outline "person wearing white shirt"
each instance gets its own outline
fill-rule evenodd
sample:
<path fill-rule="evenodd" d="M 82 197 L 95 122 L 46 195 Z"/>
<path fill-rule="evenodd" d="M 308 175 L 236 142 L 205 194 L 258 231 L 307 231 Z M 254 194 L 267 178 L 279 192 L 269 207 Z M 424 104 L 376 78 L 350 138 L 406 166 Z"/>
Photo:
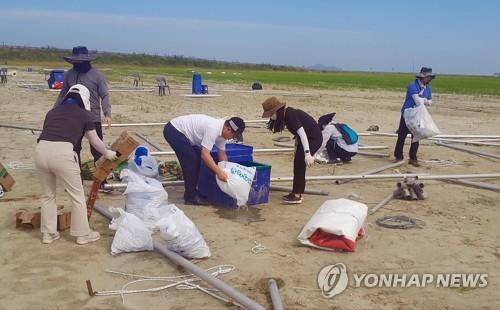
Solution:
<path fill-rule="evenodd" d="M 178 116 L 165 125 L 163 135 L 176 154 L 182 169 L 185 188 L 184 197 L 185 204 L 192 205 L 206 205 L 209 203 L 199 195 L 197 188 L 201 159 L 209 169 L 213 171 L 218 179 L 222 181 L 227 181 L 227 176 L 216 164 L 210 153 L 215 144 L 218 151 L 218 158 L 221 162 L 227 160 L 227 156 L 225 152 L 225 145 L 227 141 L 233 139 L 242 141 L 242 133 L 245 128 L 245 123 L 240 117 L 233 117 L 227 120 L 223 119 L 217 119 L 206 115 L 198 114 Z"/>

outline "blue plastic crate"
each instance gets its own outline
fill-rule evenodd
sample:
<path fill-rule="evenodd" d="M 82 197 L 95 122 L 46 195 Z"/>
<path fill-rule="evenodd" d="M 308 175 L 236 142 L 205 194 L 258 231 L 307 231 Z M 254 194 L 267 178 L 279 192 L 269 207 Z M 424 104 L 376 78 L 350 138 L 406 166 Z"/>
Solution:
<path fill-rule="evenodd" d="M 202 164 L 200 168 L 199 180 L 198 185 L 198 189 L 201 195 L 205 196 L 210 203 L 217 206 L 236 207 L 236 200 L 221 191 L 217 184 L 215 175 L 212 171 Z M 239 164 L 249 167 L 256 167 L 256 174 L 255 174 L 248 200 L 247 205 L 251 206 L 252 205 L 267 203 L 269 199 L 269 190 L 270 184 L 271 166 L 269 165 L 258 163 L 251 161 L 239 162 Z"/>
<path fill-rule="evenodd" d="M 248 145 L 240 144 L 235 144 L 231 143 L 225 145 L 225 151 L 228 158 L 228 161 L 237 163 L 253 161 L 253 147 Z M 211 150 L 211 154 L 215 161 L 218 162 L 217 153 L 218 155 L 218 150 L 215 145 Z M 203 166 L 203 161 L 202 164 Z"/>

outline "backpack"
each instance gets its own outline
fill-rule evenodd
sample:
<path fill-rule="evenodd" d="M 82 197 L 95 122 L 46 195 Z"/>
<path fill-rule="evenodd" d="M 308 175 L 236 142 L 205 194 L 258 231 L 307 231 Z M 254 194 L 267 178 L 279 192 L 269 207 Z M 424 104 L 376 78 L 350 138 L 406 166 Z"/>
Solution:
<path fill-rule="evenodd" d="M 336 123 L 338 124 L 334 124 L 336 128 L 341 134 L 343 139 L 345 140 L 346 144 L 351 145 L 357 143 L 358 139 L 358 134 L 351 128 L 346 124 L 342 123 Z"/>

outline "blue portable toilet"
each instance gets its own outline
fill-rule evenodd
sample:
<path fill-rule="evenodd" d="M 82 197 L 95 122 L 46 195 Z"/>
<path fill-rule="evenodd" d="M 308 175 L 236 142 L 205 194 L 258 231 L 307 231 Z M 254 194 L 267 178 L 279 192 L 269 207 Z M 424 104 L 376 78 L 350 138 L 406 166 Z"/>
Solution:
<path fill-rule="evenodd" d="M 47 80 L 49 88 L 52 89 L 61 89 L 63 85 L 64 79 L 64 72 L 66 72 L 62 69 L 55 69 L 57 70 L 53 70 L 50 72 L 49 79 Z"/>
<path fill-rule="evenodd" d="M 194 75 L 193 73 L 192 86 L 192 94 L 202 94 L 202 79 L 201 74 L 195 73 Z"/>

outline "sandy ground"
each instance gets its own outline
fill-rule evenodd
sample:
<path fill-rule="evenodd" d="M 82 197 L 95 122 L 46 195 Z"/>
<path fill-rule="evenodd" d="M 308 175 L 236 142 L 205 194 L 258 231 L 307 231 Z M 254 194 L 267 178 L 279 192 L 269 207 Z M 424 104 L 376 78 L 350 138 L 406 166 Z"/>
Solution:
<path fill-rule="evenodd" d="M 270 203 L 239 212 L 212 207 L 192 207 L 182 205 L 182 188 L 167 188 L 170 201 L 183 209 L 203 233 L 212 253 L 212 258 L 195 262 L 202 268 L 231 263 L 237 270 L 222 276 L 224 281 L 268 308 L 271 303 L 262 287 L 263 279 L 272 277 L 282 279 L 281 296 L 286 309 L 382 309 L 445 308 L 460 309 L 483 308 L 500 309 L 500 232 L 499 193 L 435 181 L 426 182 L 427 200 L 413 202 L 394 200 L 374 215 L 368 217 L 365 226 L 368 236 L 359 242 L 356 253 L 329 252 L 301 246 L 295 238 L 315 211 L 326 199 L 351 198 L 373 207 L 394 189 L 396 180 L 386 181 L 357 181 L 341 185 L 324 182 L 308 183 L 310 187 L 330 191 L 329 197 L 306 195 L 302 205 L 290 206 L 280 204 L 281 192 L 271 192 Z M 110 250 L 113 234 L 108 228 L 108 221 L 97 213 L 92 217 L 91 226 L 102 234 L 102 240 L 86 246 L 77 246 L 66 231 L 62 239 L 50 245 L 42 245 L 40 231 L 15 228 L 15 213 L 17 209 L 39 207 L 40 185 L 33 164 L 33 153 L 38 135 L 27 131 L 0 128 L 0 160 L 5 166 L 14 161 L 21 161 L 26 169 L 10 169 L 17 182 L 15 188 L 0 200 L 0 309 L 45 309 L 107 308 L 154 309 L 221 309 L 227 306 L 202 292 L 170 289 L 162 292 L 125 296 L 125 307 L 119 297 L 89 297 L 84 281 L 90 278 L 96 290 L 117 289 L 127 283 L 127 279 L 106 273 L 106 269 L 160 276 L 179 275 L 179 270 L 157 253 L 133 253 L 111 256 Z M 188 92 L 174 87 L 170 96 L 158 97 L 156 93 L 111 93 L 114 123 L 164 122 L 175 116 L 190 113 L 203 113 L 214 116 L 238 115 L 246 119 L 259 119 L 261 112 L 260 103 L 268 96 L 261 93 L 224 93 L 218 98 L 190 99 L 179 95 Z M 382 132 L 392 132 L 397 128 L 404 92 L 368 91 L 317 91 L 305 89 L 280 89 L 289 91 L 314 93 L 313 97 L 279 96 L 291 106 L 301 108 L 316 117 L 332 111 L 360 132 L 371 125 L 378 124 Z M 425 288 L 355 288 L 351 286 L 343 293 L 331 299 L 323 298 L 317 284 L 317 275 L 323 266 L 343 262 L 351 273 L 485 273 L 489 275 L 487 288 L 466 289 L 429 287 Z M 437 94 L 431 112 L 442 132 L 449 134 L 500 134 L 500 98 L 447 95 Z M 0 88 L 0 123 L 41 128 L 45 113 L 51 108 L 57 93 L 16 87 L 14 82 L 43 83 L 43 76 L 21 72 L 16 78 Z M 447 165 L 426 163 L 419 169 L 404 165 L 398 172 L 422 172 L 435 174 L 500 172 L 499 160 L 488 159 L 437 146 L 427 140 L 421 146 L 419 154 L 422 160 L 453 160 L 455 164 Z M 357 156 L 353 164 L 338 167 L 317 165 L 308 170 L 308 175 L 352 174 L 387 164 L 391 159 Z M 426 221 L 424 229 L 394 230 L 378 227 L 374 220 L 386 214 L 406 214 Z M 292 154 L 254 154 L 255 161 L 272 164 L 272 176 L 292 176 Z M 273 135 L 262 128 L 248 128 L 245 142 L 257 148 L 273 147 Z M 130 129 L 144 134 L 166 151 L 170 149 L 162 136 L 163 127 L 144 127 Z M 124 197 L 118 192 L 107 195 L 101 194 L 97 203 L 103 206 L 124 206 Z M 380 137 L 362 137 L 361 142 L 372 145 L 387 145 L 391 154 L 396 138 Z M 105 132 L 105 141 L 110 142 L 120 134 L 120 127 Z M 268 249 L 260 254 L 251 253 L 255 240 Z M 211 85 L 212 94 L 219 87 L 245 87 L 236 85 Z M 498 147 L 476 147 L 499 154 Z M 69 205 L 68 197 L 61 191 L 60 202 Z M 83 158 L 89 158 L 88 145 L 85 141 Z M 487 181 L 499 185 L 500 181 Z"/>

